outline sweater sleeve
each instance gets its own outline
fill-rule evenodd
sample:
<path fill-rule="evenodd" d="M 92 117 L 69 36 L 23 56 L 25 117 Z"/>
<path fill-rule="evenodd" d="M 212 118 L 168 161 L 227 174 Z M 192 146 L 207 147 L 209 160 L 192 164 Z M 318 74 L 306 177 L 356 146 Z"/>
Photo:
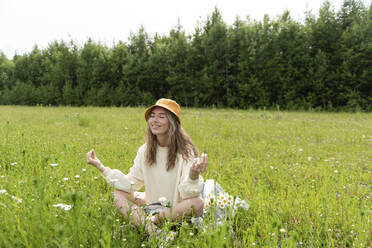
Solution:
<path fill-rule="evenodd" d="M 192 160 L 186 164 L 182 173 L 181 181 L 178 187 L 179 193 L 180 191 L 181 200 L 193 197 L 199 196 L 202 191 L 204 186 L 204 182 L 203 178 L 199 174 L 199 178 L 194 180 L 190 179 L 189 174 L 190 168 L 192 164 Z"/>
<path fill-rule="evenodd" d="M 104 171 L 102 173 L 106 180 L 108 184 L 117 189 L 122 190 L 126 192 L 133 192 L 138 190 L 144 185 L 143 166 L 143 145 L 138 151 L 133 165 L 130 169 L 129 173 L 125 174 L 119 170 L 115 169 L 110 169 L 109 167 L 105 167 Z"/>

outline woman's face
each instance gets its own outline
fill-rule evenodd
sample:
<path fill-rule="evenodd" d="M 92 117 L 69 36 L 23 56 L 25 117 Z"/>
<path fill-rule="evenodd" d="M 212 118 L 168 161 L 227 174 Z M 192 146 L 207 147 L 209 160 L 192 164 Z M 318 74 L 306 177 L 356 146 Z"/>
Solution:
<path fill-rule="evenodd" d="M 165 109 L 160 107 L 156 107 L 152 109 L 152 110 L 147 121 L 148 124 L 152 133 L 157 136 L 160 135 L 165 135 L 168 133 L 169 127 L 169 121 Z"/>

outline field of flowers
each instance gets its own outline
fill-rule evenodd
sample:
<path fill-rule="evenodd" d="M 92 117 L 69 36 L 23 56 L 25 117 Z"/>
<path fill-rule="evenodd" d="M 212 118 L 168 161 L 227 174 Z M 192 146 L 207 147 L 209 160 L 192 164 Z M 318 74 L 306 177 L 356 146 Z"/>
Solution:
<path fill-rule="evenodd" d="M 249 204 L 249 210 L 240 209 L 229 221 L 206 219 L 203 226 L 195 225 L 187 221 L 180 223 L 165 223 L 161 234 L 150 237 L 145 236 L 143 229 L 136 229 L 129 220 L 121 217 L 113 204 L 112 191 L 98 171 L 85 163 L 85 155 L 92 147 L 105 165 L 127 172 L 136 154 L 138 148 L 144 141 L 145 120 L 143 116 L 144 108 L 118 108 L 26 107 L 0 106 L 0 247 L 207 247 L 372 247 L 372 114 L 282 112 L 204 109 L 182 109 L 183 126 L 200 150 L 208 154 L 209 162 L 207 172 L 203 175 L 205 179 L 215 179 L 232 196 L 239 196 Z"/>

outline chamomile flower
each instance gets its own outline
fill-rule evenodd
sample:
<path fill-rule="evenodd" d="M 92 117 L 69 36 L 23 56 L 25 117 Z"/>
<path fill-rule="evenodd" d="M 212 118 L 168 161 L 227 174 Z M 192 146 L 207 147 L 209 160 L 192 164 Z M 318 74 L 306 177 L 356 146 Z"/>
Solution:
<path fill-rule="evenodd" d="M 146 218 L 147 222 L 148 221 L 154 222 L 155 220 L 155 216 L 151 214 L 149 214 Z"/>
<path fill-rule="evenodd" d="M 22 199 L 18 197 L 14 196 L 11 197 L 11 198 L 16 201 L 18 202 L 16 203 L 22 203 Z"/>
<path fill-rule="evenodd" d="M 167 201 L 166 197 L 159 197 L 158 201 L 160 202 L 162 206 L 166 206 L 167 205 Z"/>
<path fill-rule="evenodd" d="M 170 241 L 174 240 L 175 236 L 176 236 L 176 232 L 170 231 L 167 236 L 166 239 L 166 241 Z"/>
<path fill-rule="evenodd" d="M 68 211 L 74 206 L 70 205 L 69 205 L 65 203 L 57 203 L 59 204 L 54 204 L 53 207 L 58 207 L 66 211 Z"/>

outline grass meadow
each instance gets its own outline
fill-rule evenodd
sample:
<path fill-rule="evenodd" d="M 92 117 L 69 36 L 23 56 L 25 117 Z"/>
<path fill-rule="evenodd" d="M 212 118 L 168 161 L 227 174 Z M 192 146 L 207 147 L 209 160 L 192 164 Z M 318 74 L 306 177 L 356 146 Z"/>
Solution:
<path fill-rule="evenodd" d="M 372 114 L 358 113 L 335 113 L 289 112 L 210 109 L 182 109 L 182 124 L 200 150 L 208 154 L 209 164 L 203 179 L 215 178 L 228 193 L 246 200 L 250 207 L 248 211 L 239 211 L 233 219 L 221 225 L 211 225 L 200 229 L 186 222 L 179 224 L 174 238 L 166 244 L 173 247 L 372 247 Z M 137 229 L 126 219 L 121 217 L 113 204 L 112 189 L 99 174 L 99 171 L 85 163 L 85 154 L 93 147 L 103 164 L 127 173 L 139 147 L 144 142 L 145 124 L 143 115 L 145 108 L 120 108 L 28 107 L 0 106 L 0 247 L 155 247 L 161 243 L 160 237 L 147 238 L 142 229 Z M 164 232 L 173 225 L 168 222 L 164 227 Z M 232 239 L 231 228 L 235 234 Z"/>

